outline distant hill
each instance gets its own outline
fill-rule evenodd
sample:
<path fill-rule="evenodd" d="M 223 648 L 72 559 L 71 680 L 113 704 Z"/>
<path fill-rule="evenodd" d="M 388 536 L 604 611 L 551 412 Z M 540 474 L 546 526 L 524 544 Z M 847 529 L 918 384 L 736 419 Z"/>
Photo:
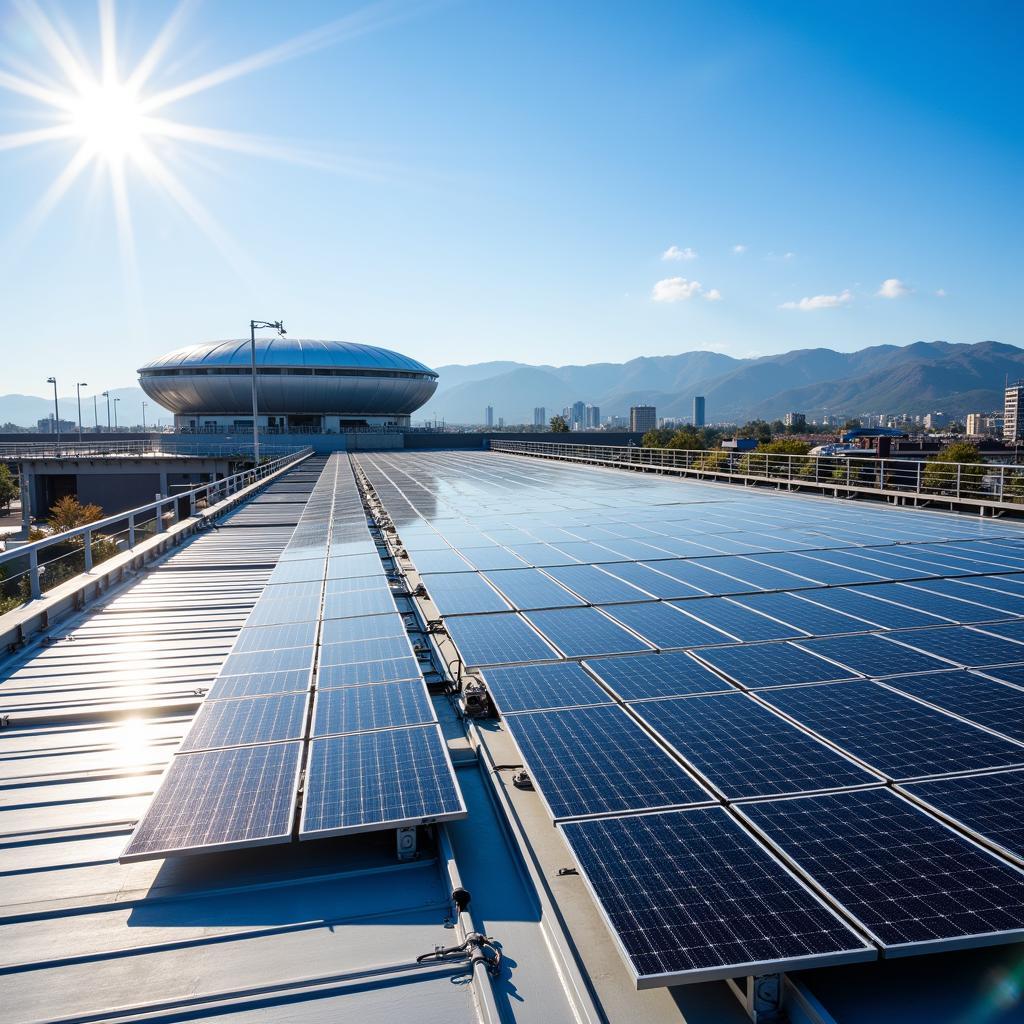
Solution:
<path fill-rule="evenodd" d="M 924 341 L 905 346 L 883 345 L 845 354 L 821 347 L 750 359 L 736 359 L 719 353 L 700 351 L 660 357 L 640 357 L 624 363 L 554 366 L 506 362 L 438 367 L 439 387 L 433 398 L 414 418 L 439 418 L 451 423 L 482 423 L 487 404 L 508 423 L 532 422 L 533 407 L 543 405 L 549 416 L 578 400 L 600 405 L 602 415 L 627 415 L 631 404 L 654 404 L 660 416 L 689 417 L 694 394 L 706 396 L 708 422 L 780 418 L 786 411 L 800 411 L 810 416 L 942 412 L 959 417 L 969 412 L 1001 408 L 1004 379 L 1024 377 L 1024 349 L 992 341 L 969 344 Z"/>
<path fill-rule="evenodd" d="M 171 421 L 173 414 L 154 403 L 139 387 L 109 388 L 110 399 L 119 398 L 116 408 L 117 423 L 124 428 L 142 424 L 142 402 L 146 401 L 146 421 L 151 427 L 158 418 L 165 424 Z M 53 414 L 53 399 L 41 396 L 18 394 L 0 395 L 0 425 L 9 422 L 25 427 L 35 428 L 38 421 Z M 78 414 L 76 396 L 59 396 L 58 403 L 62 420 L 77 422 Z M 82 417 L 84 429 L 95 425 L 94 405 L 92 393 L 83 390 L 82 403 Z M 95 407 L 101 425 L 107 425 L 106 399 L 98 395 Z"/>

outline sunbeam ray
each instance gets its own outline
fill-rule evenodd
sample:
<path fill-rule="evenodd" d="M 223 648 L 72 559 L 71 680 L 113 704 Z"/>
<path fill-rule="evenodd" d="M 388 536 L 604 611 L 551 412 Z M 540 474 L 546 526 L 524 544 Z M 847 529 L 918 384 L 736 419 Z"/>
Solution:
<path fill-rule="evenodd" d="M 50 126 L 50 127 L 0 135 L 0 150 L 9 150 L 37 144 L 43 142 L 70 138 L 76 134 L 72 125 L 66 123 Z"/>
<path fill-rule="evenodd" d="M 89 76 L 56 28 L 33 0 L 14 0 L 14 5 L 75 90 L 81 92 L 90 86 Z"/>

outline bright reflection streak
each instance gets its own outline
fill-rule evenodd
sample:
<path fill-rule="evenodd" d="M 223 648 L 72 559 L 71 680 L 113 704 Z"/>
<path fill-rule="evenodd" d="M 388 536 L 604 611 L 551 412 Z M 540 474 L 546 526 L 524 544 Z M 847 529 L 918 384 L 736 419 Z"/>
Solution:
<path fill-rule="evenodd" d="M 141 718 L 126 719 L 126 720 L 111 733 L 110 739 L 111 745 L 117 750 L 117 767 L 132 768 L 151 763 L 153 758 L 145 720 Z"/>

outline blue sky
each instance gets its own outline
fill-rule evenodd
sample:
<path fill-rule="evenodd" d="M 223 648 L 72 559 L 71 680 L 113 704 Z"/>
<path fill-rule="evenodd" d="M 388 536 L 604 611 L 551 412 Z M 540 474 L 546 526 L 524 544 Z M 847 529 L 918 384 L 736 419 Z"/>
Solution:
<path fill-rule="evenodd" d="M 1021 343 L 1020 289 L 1024 155 L 1020 49 L 1024 10 L 1016 3 L 706 3 L 458 2 L 346 5 L 298 0 L 280 4 L 210 0 L 185 4 L 178 31 L 139 94 L 146 97 L 303 36 L 296 54 L 168 103 L 156 113 L 182 126 L 245 135 L 240 151 L 164 135 L 141 140 L 177 182 L 177 202 L 133 156 L 95 155 L 39 224 L 30 213 L 83 143 L 78 134 L 21 146 L 11 139 L 69 119 L 22 91 L 0 88 L 0 293 L 4 314 L 0 391 L 45 394 L 47 375 L 113 387 L 132 383 L 140 363 L 186 343 L 243 335 L 250 317 L 283 318 L 291 334 L 384 344 L 435 365 L 498 359 L 575 364 L 708 348 L 740 356 L 822 345 L 840 349 L 935 339 Z M 21 80 L 70 88 L 32 23 L 32 8 L 0 0 L 0 68 Z M 116 5 L 118 80 L 125 78 L 179 5 L 150 0 Z M 38 7 L 98 75 L 101 51 L 98 9 L 84 1 Z M 132 229 L 120 228 L 110 180 L 119 167 Z"/>

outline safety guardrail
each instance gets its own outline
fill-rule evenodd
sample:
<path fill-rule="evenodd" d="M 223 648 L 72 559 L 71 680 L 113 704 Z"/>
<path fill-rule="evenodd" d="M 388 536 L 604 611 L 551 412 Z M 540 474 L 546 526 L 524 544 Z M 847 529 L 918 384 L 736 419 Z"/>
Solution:
<path fill-rule="evenodd" d="M 202 457 L 226 457 L 253 458 L 252 442 L 180 441 L 180 435 L 168 435 L 167 438 L 159 438 L 116 441 L 60 442 L 12 442 L 0 444 L 0 460 L 43 458 L 75 458 L 155 455 L 186 455 Z M 294 445 L 260 445 L 261 456 L 273 454 L 284 456 L 300 451 L 302 447 L 297 441 Z"/>
<path fill-rule="evenodd" d="M 1024 511 L 1024 465 L 987 463 L 983 460 L 966 463 L 850 455 L 793 455 L 757 451 L 660 449 L 635 446 L 605 446 L 564 443 L 491 440 L 490 450 L 613 467 L 677 473 L 700 478 L 805 488 L 837 494 L 872 493 L 881 496 L 932 503 Z"/>
<path fill-rule="evenodd" d="M 73 573 L 53 571 L 54 564 L 67 558 L 75 572 L 90 572 L 95 564 L 135 546 L 141 540 L 166 530 L 165 517 L 171 515 L 173 524 L 179 522 L 185 509 L 190 516 L 285 468 L 304 459 L 314 452 L 309 446 L 240 472 L 105 518 L 37 540 L 15 546 L 0 554 L 0 576 L 6 586 L 27 580 L 26 598 L 36 599 L 42 596 L 47 574 L 52 577 L 53 586 L 69 577 Z M 27 566 L 10 577 L 4 577 L 4 566 L 27 559 Z M 70 549 L 47 561 L 40 560 L 41 553 L 57 546 Z M 112 529 L 123 524 L 121 530 Z"/>

